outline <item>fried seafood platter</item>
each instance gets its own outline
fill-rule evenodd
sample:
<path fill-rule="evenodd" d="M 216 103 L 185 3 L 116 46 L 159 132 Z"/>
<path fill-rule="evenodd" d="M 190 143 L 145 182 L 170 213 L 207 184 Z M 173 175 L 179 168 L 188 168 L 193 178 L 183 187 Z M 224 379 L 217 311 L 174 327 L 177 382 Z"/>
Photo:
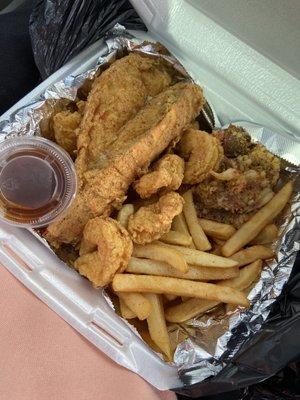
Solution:
<path fill-rule="evenodd" d="M 53 115 L 49 126 L 51 137 L 74 158 L 79 184 L 78 193 L 72 205 L 63 216 L 45 229 L 43 235 L 58 255 L 90 282 L 96 288 L 106 287 L 111 295 L 118 313 L 133 324 L 147 343 L 168 361 L 172 361 L 174 349 L 181 338 L 174 338 L 171 333 L 173 326 L 203 314 L 222 304 L 227 311 L 240 307 L 249 307 L 248 293 L 251 287 L 259 278 L 265 260 L 274 258 L 271 244 L 278 238 L 278 217 L 289 201 L 293 188 L 292 181 L 278 186 L 281 173 L 280 159 L 268 152 L 262 145 L 253 143 L 248 133 L 237 125 L 207 133 L 199 124 L 198 117 L 205 102 L 201 87 L 189 80 L 176 76 L 170 65 L 157 58 L 134 52 L 113 63 L 93 80 L 85 97 L 65 106 Z"/>

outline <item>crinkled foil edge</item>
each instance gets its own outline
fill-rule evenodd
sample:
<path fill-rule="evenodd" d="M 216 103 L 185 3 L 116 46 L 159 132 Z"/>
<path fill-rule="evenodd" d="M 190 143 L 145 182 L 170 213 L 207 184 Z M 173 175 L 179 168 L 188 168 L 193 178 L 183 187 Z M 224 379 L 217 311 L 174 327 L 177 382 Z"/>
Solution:
<path fill-rule="evenodd" d="M 192 320 L 174 329 L 186 331 L 192 328 L 194 333 L 190 338 L 185 340 L 178 345 L 174 356 L 174 364 L 178 367 L 179 373 L 183 380 L 189 384 L 200 382 L 209 377 L 218 374 L 226 364 L 236 353 L 247 338 L 259 330 L 269 314 L 271 306 L 281 292 L 284 285 L 289 278 L 297 252 L 300 248 L 299 238 L 296 233 L 300 226 L 300 187 L 295 187 L 296 193 L 291 202 L 291 212 L 287 216 L 281 228 L 280 240 L 277 244 L 277 261 L 268 262 L 264 269 L 260 279 L 253 288 L 248 296 L 251 302 L 251 307 L 247 311 L 239 309 L 220 318 L 213 317 L 201 317 Z M 8 119 L 0 121 L 0 142 L 10 137 L 40 135 L 40 123 L 42 119 L 50 115 L 56 100 L 63 98 L 70 100 L 75 100 L 78 89 L 86 79 L 95 77 L 98 69 L 105 66 L 126 51 L 139 51 L 155 57 L 160 57 L 173 66 L 184 79 L 192 79 L 177 59 L 168 53 L 164 54 L 157 52 L 157 48 L 153 43 L 148 43 L 137 49 L 136 46 L 140 45 L 141 41 L 133 36 L 120 25 L 116 25 L 103 40 L 100 44 L 106 44 L 106 50 L 96 62 L 92 68 L 79 75 L 71 75 L 47 88 L 44 93 L 10 115 Z M 271 151 L 286 160 L 288 155 L 292 155 L 292 159 L 298 161 L 292 148 L 293 142 L 265 128 L 246 122 L 246 127 L 253 139 L 263 144 Z M 291 177 L 299 174 L 299 169 L 295 167 L 286 167 Z M 112 302 L 108 300 L 107 294 L 103 290 L 103 294 L 112 308 Z M 128 324 L 136 335 L 135 328 Z"/>
<path fill-rule="evenodd" d="M 300 184 L 297 180 L 295 190 L 295 194 L 291 202 L 291 210 L 280 230 L 280 238 L 276 246 L 276 253 L 278 261 L 274 260 L 266 262 L 259 280 L 252 289 L 248 296 L 252 306 L 248 310 L 237 309 L 219 317 L 213 313 L 211 318 L 204 316 L 188 321 L 178 329 L 183 329 L 187 326 L 195 329 L 195 336 L 184 341 L 178 345 L 174 356 L 174 360 L 179 369 L 179 373 L 184 383 L 190 385 L 201 381 L 208 377 L 217 375 L 235 355 L 245 341 L 259 330 L 269 314 L 272 305 L 283 289 L 284 284 L 288 281 L 297 253 L 300 249 L 299 233 L 300 223 Z M 224 332 L 216 338 L 215 332 L 220 332 L 220 325 Z"/>

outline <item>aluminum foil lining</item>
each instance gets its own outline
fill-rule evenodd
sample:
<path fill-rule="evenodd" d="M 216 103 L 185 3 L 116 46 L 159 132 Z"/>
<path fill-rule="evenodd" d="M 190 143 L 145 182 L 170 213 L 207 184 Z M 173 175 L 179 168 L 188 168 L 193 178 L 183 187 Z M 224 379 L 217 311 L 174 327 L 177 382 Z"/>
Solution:
<path fill-rule="evenodd" d="M 295 185 L 295 194 L 291 202 L 291 212 L 287 208 L 280 230 L 280 239 L 274 245 L 277 255 L 278 261 L 273 260 L 265 263 L 261 276 L 248 295 L 251 305 L 248 310 L 236 309 L 226 313 L 222 306 L 216 308 L 209 313 L 197 318 L 188 321 L 177 328 L 183 330 L 189 329 L 193 336 L 178 345 L 174 356 L 174 360 L 179 369 L 179 373 L 186 384 L 194 384 L 211 375 L 215 375 L 229 362 L 247 339 L 261 328 L 269 313 L 272 305 L 281 292 L 284 285 L 289 278 L 297 253 L 300 249 L 300 238 L 299 234 L 300 220 L 300 183 L 298 178 Z M 299 168 L 291 169 L 299 175 Z M 200 380 L 198 374 L 201 370 Z"/>
<path fill-rule="evenodd" d="M 261 277 L 251 290 L 248 296 L 251 302 L 251 307 L 247 311 L 238 308 L 225 313 L 223 306 L 217 307 L 209 313 L 179 325 L 171 326 L 170 334 L 188 338 L 180 342 L 176 349 L 174 356 L 174 363 L 178 368 L 179 374 L 184 384 L 192 384 L 200 382 L 209 377 L 217 375 L 227 363 L 236 353 L 247 338 L 259 330 L 269 313 L 272 304 L 281 292 L 290 275 L 297 252 L 300 248 L 300 193 L 299 170 L 299 144 L 268 129 L 248 122 L 237 123 L 247 129 L 254 141 L 258 141 L 267 147 L 271 152 L 292 163 L 286 166 L 286 178 L 290 177 L 295 178 L 295 194 L 291 201 L 291 210 L 287 211 L 282 221 L 280 238 L 276 244 L 277 257 L 278 261 L 272 261 L 267 263 L 262 272 Z M 174 67 L 178 73 L 178 79 L 191 79 L 186 71 L 176 58 L 169 53 L 160 45 L 148 42 L 141 45 L 141 41 L 127 32 L 124 27 L 117 25 L 103 40 L 106 45 L 106 52 L 97 60 L 92 68 L 76 76 L 71 75 L 47 88 L 44 93 L 33 101 L 10 115 L 9 119 L 0 121 L 0 141 L 13 136 L 28 136 L 41 135 L 41 123 L 46 120 L 54 112 L 58 99 L 76 100 L 77 91 L 87 79 L 93 79 L 97 73 L 117 58 L 121 57 L 131 51 L 138 51 L 154 57 L 162 58 Z M 218 121 L 217 115 L 213 112 L 213 105 L 209 104 L 215 117 L 207 122 Z M 107 300 L 110 306 L 114 307 L 105 292 L 101 293 Z M 136 329 L 128 324 L 136 334 Z"/>

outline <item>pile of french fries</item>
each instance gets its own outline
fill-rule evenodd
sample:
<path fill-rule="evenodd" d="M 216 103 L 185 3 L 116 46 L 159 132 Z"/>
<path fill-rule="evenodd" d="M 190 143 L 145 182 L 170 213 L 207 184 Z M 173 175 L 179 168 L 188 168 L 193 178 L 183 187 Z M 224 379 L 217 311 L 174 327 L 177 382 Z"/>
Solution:
<path fill-rule="evenodd" d="M 133 255 L 125 273 L 115 275 L 111 286 L 119 299 L 121 316 L 132 321 L 139 329 L 139 325 L 133 321 L 147 321 L 148 332 L 145 333 L 145 327 L 141 327 L 142 335 L 155 351 L 160 351 L 168 362 L 173 358 L 174 343 L 171 344 L 169 332 L 171 327 L 203 314 L 222 303 L 226 305 L 226 311 L 234 310 L 237 306 L 249 307 L 247 296 L 252 284 L 259 278 L 263 265 L 263 261 L 274 257 L 274 251 L 269 247 L 278 237 L 278 229 L 273 222 L 285 207 L 293 191 L 292 182 L 288 182 L 270 201 L 237 230 L 233 226 L 197 217 L 196 211 L 191 190 L 183 195 L 185 202 L 182 213 L 174 218 L 171 230 L 157 241 L 144 245 L 134 245 Z M 134 212 L 134 204 L 125 204 L 118 214 L 118 221 L 126 228 L 129 216 Z"/>

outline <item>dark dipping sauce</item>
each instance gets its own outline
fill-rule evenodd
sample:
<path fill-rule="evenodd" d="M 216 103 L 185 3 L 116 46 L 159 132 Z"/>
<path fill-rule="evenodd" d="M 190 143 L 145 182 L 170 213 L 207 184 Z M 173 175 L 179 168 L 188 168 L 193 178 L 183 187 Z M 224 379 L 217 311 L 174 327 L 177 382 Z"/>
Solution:
<path fill-rule="evenodd" d="M 25 223 L 38 219 L 55 209 L 64 191 L 64 180 L 62 174 L 61 167 L 57 159 L 53 158 L 48 152 L 41 149 L 27 149 L 16 152 L 7 159 L 0 167 L 0 199 L 5 218 L 14 221 Z"/>

